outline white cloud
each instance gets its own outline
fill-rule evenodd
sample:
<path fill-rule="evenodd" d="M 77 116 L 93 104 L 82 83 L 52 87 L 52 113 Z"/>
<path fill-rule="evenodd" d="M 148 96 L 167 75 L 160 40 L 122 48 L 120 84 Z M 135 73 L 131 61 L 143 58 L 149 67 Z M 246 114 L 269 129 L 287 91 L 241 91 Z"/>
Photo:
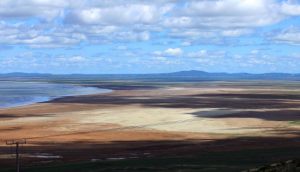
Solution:
<path fill-rule="evenodd" d="M 171 12 L 171 17 L 166 20 L 165 25 L 175 27 L 195 28 L 195 27 L 204 29 L 209 28 L 224 28 L 245 27 L 264 26 L 273 24 L 278 22 L 286 18 L 286 15 L 281 14 L 279 10 L 281 6 L 281 4 L 274 0 L 220 0 L 216 1 L 206 0 L 201 1 L 188 1 L 183 8 L 179 8 L 179 7 Z"/>
<path fill-rule="evenodd" d="M 138 37 L 138 40 L 141 41 L 146 41 L 150 39 L 150 35 L 149 32 L 145 32 L 147 31 L 140 33 Z"/>
<path fill-rule="evenodd" d="M 184 52 L 183 50 L 179 48 L 175 48 L 175 49 L 170 48 L 166 50 L 165 50 L 163 54 L 167 56 L 182 56 Z"/>
<path fill-rule="evenodd" d="M 202 63 L 206 63 L 210 62 L 210 59 L 196 59 L 196 62 Z"/>
<path fill-rule="evenodd" d="M 138 55 L 134 53 L 121 53 L 123 54 L 119 54 L 118 56 L 123 57 L 133 57 Z"/>
<path fill-rule="evenodd" d="M 156 36 L 155 33 L 168 30 L 166 37 L 181 39 L 182 43 L 180 46 L 189 46 L 197 40 L 203 44 L 228 45 L 238 45 L 225 38 L 223 39 L 219 37 L 237 37 L 250 34 L 254 32 L 253 27 L 271 25 L 279 22 L 292 16 L 300 15 L 300 5 L 290 0 L 279 2 L 276 0 L 195 0 L 188 1 L 176 0 L 154 0 L 150 1 L 144 0 L 104 0 L 100 1 L 96 0 L 30 0 L 26 1 L 16 0 L 0 0 L 0 19 L 12 20 L 25 19 L 33 19 L 37 20 L 37 24 L 26 24 L 22 23 L 10 24 L 0 21 L 0 43 L 11 45 L 20 44 L 27 45 L 28 48 L 57 48 L 77 45 L 82 42 L 86 42 L 94 44 L 112 44 L 116 42 L 138 42 L 147 41 Z M 298 32 L 284 32 L 269 39 L 271 42 L 276 43 L 299 45 Z M 178 2 L 185 2 L 184 5 L 178 5 Z M 163 42 L 165 46 L 169 42 Z"/>
<path fill-rule="evenodd" d="M 300 5 L 299 5 L 297 0 L 296 1 L 290 0 L 286 1 L 283 1 L 282 4 L 280 12 L 283 14 L 288 15 L 300 15 Z"/>
<path fill-rule="evenodd" d="M 179 48 L 176 48 L 172 49 L 174 48 L 170 48 L 164 51 L 155 51 L 152 53 L 153 55 L 162 56 L 160 55 L 167 56 L 180 57 L 184 54 L 184 50 L 183 50 Z"/>
<path fill-rule="evenodd" d="M 193 52 L 185 54 L 185 57 L 197 58 L 201 57 L 212 58 L 221 58 L 226 57 L 224 56 L 228 53 L 225 51 L 212 51 L 200 50 L 202 51 L 194 52 Z"/>
<path fill-rule="evenodd" d="M 154 57 L 150 59 L 156 60 L 165 61 L 167 59 L 164 57 Z"/>
<path fill-rule="evenodd" d="M 200 31 L 196 29 L 173 29 L 166 35 L 172 38 L 176 38 L 187 39 L 195 40 L 201 38 L 208 38 L 217 37 L 218 35 L 218 34 L 214 32 Z"/>
<path fill-rule="evenodd" d="M 1 0 L 0 5 L 0 19 L 23 19 L 28 18 L 35 17 L 50 21 L 51 20 L 55 19 L 63 8 L 67 7 L 71 4 L 66 0 L 31 0 L 27 1 L 13 0 Z"/>
<path fill-rule="evenodd" d="M 136 59 L 132 59 L 127 62 L 131 63 L 139 63 L 141 60 L 138 58 L 134 58 Z"/>
<path fill-rule="evenodd" d="M 209 57 L 214 58 L 224 58 L 227 53 L 227 51 L 212 51 L 210 55 L 209 56 Z"/>
<path fill-rule="evenodd" d="M 271 56 L 267 54 L 263 54 L 262 57 L 264 59 L 272 60 L 277 59 L 277 57 Z"/>
<path fill-rule="evenodd" d="M 67 59 L 72 62 L 77 62 L 83 61 L 87 60 L 83 57 L 79 56 L 77 56 Z"/>
<path fill-rule="evenodd" d="M 187 54 L 186 56 L 189 57 L 203 57 L 207 56 L 207 51 L 206 50 L 202 50 L 198 52 L 192 52 Z"/>
<path fill-rule="evenodd" d="M 158 55 L 162 55 L 162 51 L 156 51 L 151 54 Z"/>
<path fill-rule="evenodd" d="M 128 48 L 125 46 L 119 46 L 114 48 L 117 50 L 126 50 Z"/>
<path fill-rule="evenodd" d="M 187 46 L 191 46 L 191 43 L 189 42 L 183 42 L 179 45 L 184 47 Z"/>
<path fill-rule="evenodd" d="M 27 45 L 28 48 L 52 48 L 65 47 L 74 45 L 78 44 L 81 40 L 78 37 L 72 38 L 72 35 L 77 35 L 73 33 L 72 33 L 68 35 L 64 34 L 59 34 L 55 33 L 54 34 L 55 30 L 53 30 L 45 34 L 43 30 L 35 29 L 35 27 L 28 24 L 23 23 L 13 24 L 6 23 L 2 21 L 1 23 L 0 21 L 0 43 L 7 44 L 23 44 Z"/>
<path fill-rule="evenodd" d="M 234 58 L 237 59 L 241 59 L 243 57 L 239 55 L 235 55 Z"/>
<path fill-rule="evenodd" d="M 292 25 L 286 29 L 285 29 L 280 32 L 270 32 L 265 35 L 270 37 L 268 39 L 271 43 L 280 44 L 288 44 L 293 45 L 300 46 L 300 28 Z M 269 36 L 270 34 L 272 36 Z"/>
<path fill-rule="evenodd" d="M 259 52 L 259 50 L 254 50 L 249 53 L 251 54 L 258 54 Z"/>
<path fill-rule="evenodd" d="M 104 7 L 103 6 L 98 8 L 96 7 L 84 9 L 79 9 L 79 8 L 71 10 L 67 13 L 65 19 L 64 19 L 66 23 L 79 24 L 90 24 L 113 25 L 126 25 L 138 23 L 145 24 L 150 24 L 157 23 L 161 16 L 171 9 L 173 7 L 169 5 L 164 5 L 160 7 L 155 5 L 155 3 L 151 4 L 145 4 L 127 3 L 126 5 L 122 5 L 125 3 L 120 3 L 119 5 Z"/>
<path fill-rule="evenodd" d="M 288 56 L 296 58 L 300 58 L 300 53 L 295 53 L 288 55 Z"/>
<path fill-rule="evenodd" d="M 22 53 L 18 56 L 23 57 L 32 57 L 33 53 L 31 52 L 25 52 L 27 53 Z"/>
<path fill-rule="evenodd" d="M 163 42 L 157 42 L 151 44 L 153 45 L 169 45 L 175 43 L 172 41 L 165 41 Z"/>
<path fill-rule="evenodd" d="M 113 35 L 108 35 L 108 39 L 113 40 L 128 41 L 135 42 L 146 41 L 150 39 L 150 35 L 149 32 L 145 32 L 137 33 L 129 31 L 130 32 L 123 31 L 125 32 L 119 32 L 111 34 Z"/>
<path fill-rule="evenodd" d="M 201 50 L 197 52 L 187 52 L 187 53 L 183 50 L 179 48 L 173 48 L 175 49 L 170 48 L 164 51 L 156 51 L 151 54 L 161 57 L 164 56 L 179 57 L 196 58 L 204 58 L 202 57 L 209 58 L 223 58 L 227 55 L 227 51 L 213 51 Z"/>
<path fill-rule="evenodd" d="M 222 31 L 220 35 L 222 36 L 229 37 L 238 37 L 242 35 L 249 34 L 253 33 L 254 31 L 250 29 L 237 29 L 233 30 L 228 30 Z"/>

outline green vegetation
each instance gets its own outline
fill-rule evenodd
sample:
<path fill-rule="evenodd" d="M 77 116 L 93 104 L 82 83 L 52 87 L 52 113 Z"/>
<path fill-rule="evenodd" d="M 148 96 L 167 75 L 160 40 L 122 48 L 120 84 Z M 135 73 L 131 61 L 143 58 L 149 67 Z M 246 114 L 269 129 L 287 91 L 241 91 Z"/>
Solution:
<path fill-rule="evenodd" d="M 293 122 L 289 122 L 289 124 L 294 125 L 300 125 L 300 121 L 291 121 Z"/>
<path fill-rule="evenodd" d="M 238 172 L 267 164 L 271 164 L 275 162 L 279 162 L 283 160 L 287 160 L 299 156 L 300 151 L 300 147 L 288 147 L 286 148 L 256 149 L 248 150 L 231 151 L 221 152 L 210 152 L 198 153 L 194 155 L 187 155 L 180 157 L 158 158 L 134 159 L 111 161 L 85 162 L 81 162 L 68 164 L 58 164 L 38 166 L 26 167 L 22 166 L 20 171 L 25 172 L 66 172 L 76 171 L 77 172 L 102 172 L 117 171 L 140 172 L 156 171 L 173 172 L 191 172 L 195 171 L 200 172 Z M 0 170 L 2 172 L 14 172 L 15 168 L 8 168 Z"/>

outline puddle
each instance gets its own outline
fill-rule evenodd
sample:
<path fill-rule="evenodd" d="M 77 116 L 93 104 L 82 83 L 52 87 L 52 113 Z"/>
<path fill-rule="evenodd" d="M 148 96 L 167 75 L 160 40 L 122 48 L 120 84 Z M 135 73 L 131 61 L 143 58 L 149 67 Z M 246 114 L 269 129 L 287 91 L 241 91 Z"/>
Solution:
<path fill-rule="evenodd" d="M 38 154 L 30 155 L 27 157 L 40 158 L 62 158 L 62 156 L 58 156 L 46 153 L 36 153 Z"/>

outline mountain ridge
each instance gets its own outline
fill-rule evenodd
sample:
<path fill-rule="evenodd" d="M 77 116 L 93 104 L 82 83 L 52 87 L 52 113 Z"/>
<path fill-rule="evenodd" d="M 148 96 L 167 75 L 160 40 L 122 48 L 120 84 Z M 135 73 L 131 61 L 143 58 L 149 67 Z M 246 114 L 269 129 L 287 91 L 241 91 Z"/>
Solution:
<path fill-rule="evenodd" d="M 125 78 L 123 79 L 130 78 L 171 78 L 178 77 L 182 78 L 185 77 L 189 78 L 216 79 L 289 79 L 293 79 L 300 80 L 300 74 L 280 73 L 276 72 L 272 73 L 263 73 L 259 74 L 245 73 L 228 73 L 224 72 L 212 73 L 203 71 L 193 70 L 187 71 L 182 71 L 166 73 L 160 73 L 138 74 L 80 74 L 76 73 L 70 74 L 62 74 L 40 73 L 32 73 L 14 72 L 10 73 L 0 74 L 0 78 L 56 78 L 110 78 L 114 79 L 119 78 Z"/>

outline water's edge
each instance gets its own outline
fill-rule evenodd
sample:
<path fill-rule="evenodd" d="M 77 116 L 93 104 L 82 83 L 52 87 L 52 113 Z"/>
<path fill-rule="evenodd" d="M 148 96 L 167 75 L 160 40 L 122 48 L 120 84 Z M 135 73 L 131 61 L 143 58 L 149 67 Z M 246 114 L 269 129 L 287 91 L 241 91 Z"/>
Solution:
<path fill-rule="evenodd" d="M 71 94 L 70 93 L 58 95 L 50 95 L 34 96 L 34 99 L 32 100 L 25 101 L 27 100 L 25 100 L 21 102 L 17 102 L 6 105 L 0 106 L 0 109 L 3 109 L 17 107 L 28 105 L 45 102 L 51 101 L 56 99 L 65 97 L 72 96 L 88 95 L 106 93 L 114 91 L 110 89 L 100 88 L 99 88 L 96 86 L 77 85 L 67 84 L 63 84 L 35 82 L 34 83 L 30 82 L 20 82 L 14 81 L 8 83 L 16 83 L 39 84 L 43 84 L 46 86 L 51 86 L 55 85 L 60 86 L 69 86 L 69 91 L 72 89 L 79 91 Z M 0 82 L 1 84 L 1 80 Z"/>

